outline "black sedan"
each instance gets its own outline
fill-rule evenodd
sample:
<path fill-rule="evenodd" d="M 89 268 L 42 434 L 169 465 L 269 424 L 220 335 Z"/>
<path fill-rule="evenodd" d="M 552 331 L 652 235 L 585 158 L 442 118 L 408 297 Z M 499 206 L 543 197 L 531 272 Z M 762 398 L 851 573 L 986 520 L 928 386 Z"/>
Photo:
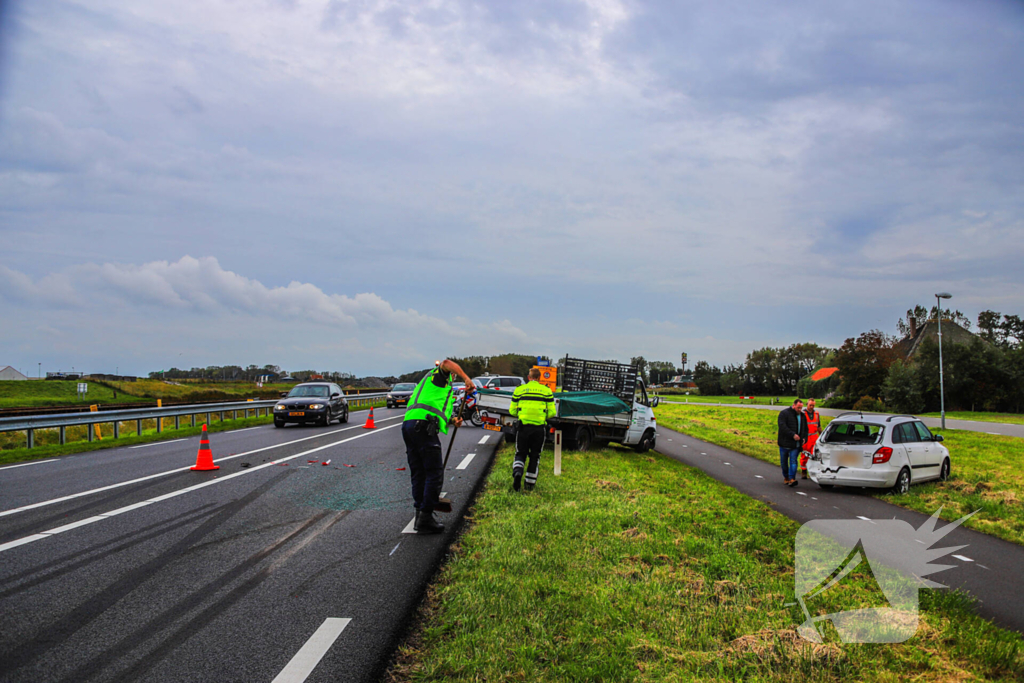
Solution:
<path fill-rule="evenodd" d="M 411 396 L 417 385 L 413 383 L 400 383 L 394 385 L 386 396 L 386 403 L 388 408 L 395 408 L 399 406 L 407 406 Z"/>
<path fill-rule="evenodd" d="M 339 385 L 326 382 L 309 382 L 296 385 L 285 397 L 278 401 L 274 408 L 274 427 L 283 427 L 287 422 L 304 423 L 315 423 L 326 427 L 334 420 L 344 423 L 348 421 L 349 406 Z"/>

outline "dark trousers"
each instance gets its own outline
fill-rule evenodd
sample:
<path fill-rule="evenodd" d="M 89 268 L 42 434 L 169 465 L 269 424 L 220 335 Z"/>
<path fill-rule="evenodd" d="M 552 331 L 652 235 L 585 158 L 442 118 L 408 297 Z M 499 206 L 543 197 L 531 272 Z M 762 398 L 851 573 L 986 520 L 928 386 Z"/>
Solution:
<path fill-rule="evenodd" d="M 539 466 L 540 455 L 544 445 L 547 429 L 546 425 L 537 425 L 521 424 L 517 432 L 516 443 L 516 453 L 513 465 L 513 476 L 522 475 L 525 466 L 525 480 L 527 484 L 532 485 L 536 483 Z"/>
<path fill-rule="evenodd" d="M 427 422 L 420 420 L 408 420 L 403 423 L 402 432 L 407 451 L 407 460 L 411 475 L 412 491 L 415 508 L 427 514 L 432 513 L 437 503 L 443 481 L 443 469 L 442 448 L 438 435 L 427 435 Z"/>

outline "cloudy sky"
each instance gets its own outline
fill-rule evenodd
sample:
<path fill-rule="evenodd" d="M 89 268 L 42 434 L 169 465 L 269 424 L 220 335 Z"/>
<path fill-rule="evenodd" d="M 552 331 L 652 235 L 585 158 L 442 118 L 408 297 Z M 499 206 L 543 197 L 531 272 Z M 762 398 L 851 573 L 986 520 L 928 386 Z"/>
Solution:
<path fill-rule="evenodd" d="M 679 359 L 737 362 L 753 347 L 809 341 L 832 345 L 874 326 L 892 332 L 901 313 L 944 288 L 970 317 L 987 308 L 1024 315 L 1024 3 L 1009 1 L 836 2 L 545 0 L 178 0 L 171 2 L 0 0 L 0 367 L 134 372 L 238 362 L 388 375 L 426 366 L 437 356 L 510 352 Z"/>

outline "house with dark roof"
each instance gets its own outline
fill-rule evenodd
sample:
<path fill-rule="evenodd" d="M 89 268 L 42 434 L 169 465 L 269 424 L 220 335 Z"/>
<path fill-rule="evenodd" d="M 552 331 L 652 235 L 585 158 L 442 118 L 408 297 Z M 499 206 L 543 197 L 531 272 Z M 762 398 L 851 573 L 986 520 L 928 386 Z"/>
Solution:
<path fill-rule="evenodd" d="M 933 320 L 929 320 L 919 327 L 915 318 L 911 316 L 908 320 L 911 334 L 898 342 L 895 347 L 905 361 L 913 360 L 927 339 L 938 345 L 938 324 Z M 979 337 L 951 320 L 942 320 L 942 327 L 943 345 L 956 344 L 970 344 L 974 339 Z"/>

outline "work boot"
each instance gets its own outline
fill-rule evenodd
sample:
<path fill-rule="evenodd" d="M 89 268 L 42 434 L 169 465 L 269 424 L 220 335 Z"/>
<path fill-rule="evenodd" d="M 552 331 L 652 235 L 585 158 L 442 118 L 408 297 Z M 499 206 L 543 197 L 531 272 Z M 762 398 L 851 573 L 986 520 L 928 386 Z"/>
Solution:
<path fill-rule="evenodd" d="M 418 511 L 416 517 L 414 524 L 414 529 L 417 534 L 435 534 L 442 533 L 445 529 L 444 525 L 437 522 L 434 518 L 432 512 L 426 513 Z"/>
<path fill-rule="evenodd" d="M 808 473 L 806 469 L 802 470 L 802 479 L 808 479 Z"/>
<path fill-rule="evenodd" d="M 514 473 L 513 482 L 513 489 L 515 492 L 519 492 L 521 488 L 522 474 L 520 473 Z"/>
<path fill-rule="evenodd" d="M 526 483 L 524 489 L 525 487 L 525 491 L 529 492 L 534 490 L 535 484 L 527 483 Z"/>

